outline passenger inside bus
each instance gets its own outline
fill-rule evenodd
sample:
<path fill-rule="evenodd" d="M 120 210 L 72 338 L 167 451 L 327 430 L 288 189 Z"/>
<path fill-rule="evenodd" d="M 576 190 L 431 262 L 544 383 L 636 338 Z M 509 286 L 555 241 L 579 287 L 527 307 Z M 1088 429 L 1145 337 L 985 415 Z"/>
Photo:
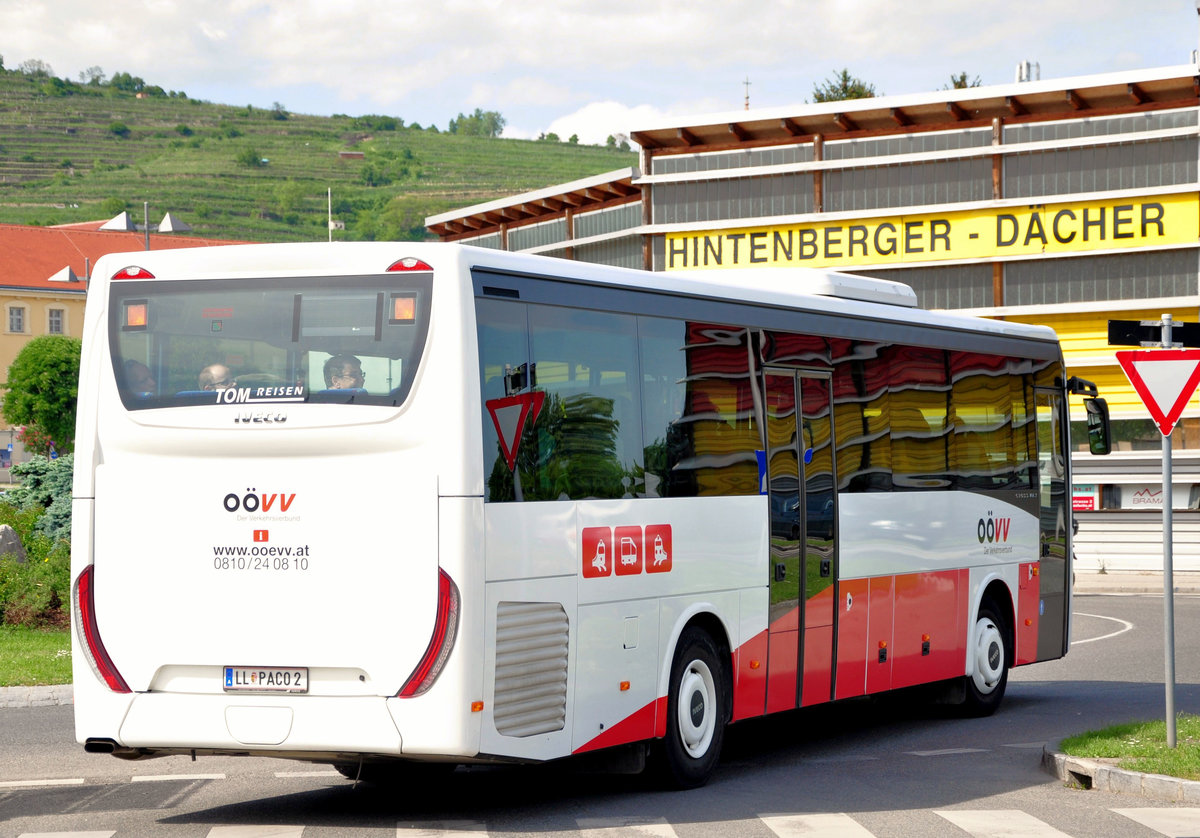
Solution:
<path fill-rule="evenodd" d="M 135 394 L 142 397 L 151 396 L 155 394 L 157 388 L 155 379 L 149 367 L 138 361 L 129 358 L 124 365 L 124 370 L 127 387 Z"/>
<path fill-rule="evenodd" d="M 215 363 L 204 368 L 199 375 L 199 389 L 208 391 L 233 387 L 234 383 L 229 368 L 223 364 Z"/>
<path fill-rule="evenodd" d="M 365 381 L 365 376 L 361 368 L 361 360 L 352 355 L 342 354 L 333 356 L 327 360 L 324 366 L 324 376 L 327 389 L 363 389 Z"/>

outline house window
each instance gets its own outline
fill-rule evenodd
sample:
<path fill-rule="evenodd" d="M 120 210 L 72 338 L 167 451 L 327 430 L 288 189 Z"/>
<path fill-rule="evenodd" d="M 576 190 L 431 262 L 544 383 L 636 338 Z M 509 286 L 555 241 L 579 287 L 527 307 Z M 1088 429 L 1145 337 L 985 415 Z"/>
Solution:
<path fill-rule="evenodd" d="M 25 333 L 25 307 L 21 306 L 10 306 L 8 314 L 8 331 L 14 333 Z"/>
<path fill-rule="evenodd" d="M 48 311 L 48 334 L 60 335 L 64 333 L 64 310 L 60 308 L 50 308 Z"/>

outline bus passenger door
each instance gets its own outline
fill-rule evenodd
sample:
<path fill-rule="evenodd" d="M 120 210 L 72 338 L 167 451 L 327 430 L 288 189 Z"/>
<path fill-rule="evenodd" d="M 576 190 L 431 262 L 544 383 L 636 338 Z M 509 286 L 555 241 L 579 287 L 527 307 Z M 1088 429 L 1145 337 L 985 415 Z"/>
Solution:
<path fill-rule="evenodd" d="M 764 373 L 766 448 L 766 491 L 769 499 L 771 564 L 767 711 L 772 712 L 831 700 L 833 682 L 836 558 L 836 511 L 830 375 L 819 372 L 769 369 Z"/>
<path fill-rule="evenodd" d="M 1036 394 L 1040 521 L 1039 554 L 1036 578 L 1028 569 L 1021 576 L 1022 588 L 1029 587 L 1018 607 L 1025 612 L 1018 615 L 1018 629 L 1022 628 L 1025 619 L 1031 619 L 1037 627 L 1036 647 L 1023 650 L 1018 646 L 1019 662 L 1059 658 L 1066 653 L 1068 637 L 1067 593 L 1071 586 L 1072 559 L 1068 551 L 1068 504 L 1066 429 L 1065 400 L 1059 392 L 1039 389 Z"/>

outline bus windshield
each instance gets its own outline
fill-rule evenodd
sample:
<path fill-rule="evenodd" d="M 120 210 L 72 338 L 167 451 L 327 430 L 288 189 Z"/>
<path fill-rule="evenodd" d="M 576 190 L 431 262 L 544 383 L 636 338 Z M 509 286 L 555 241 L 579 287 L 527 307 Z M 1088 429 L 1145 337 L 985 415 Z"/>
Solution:
<path fill-rule="evenodd" d="M 315 402 L 398 406 L 404 401 L 417 369 L 428 329 L 431 275 L 323 278 L 193 280 L 185 282 L 127 281 L 112 284 L 109 314 L 112 361 L 123 403 L 130 410 L 206 404 L 232 404 L 240 402 Z"/>

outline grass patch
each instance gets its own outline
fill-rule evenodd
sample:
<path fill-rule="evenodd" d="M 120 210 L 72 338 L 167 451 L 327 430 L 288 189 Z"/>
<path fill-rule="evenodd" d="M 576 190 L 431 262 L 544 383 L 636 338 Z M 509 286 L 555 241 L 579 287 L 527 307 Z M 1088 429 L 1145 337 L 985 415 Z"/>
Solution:
<path fill-rule="evenodd" d="M 1061 746 L 1065 754 L 1078 757 L 1097 759 L 1114 759 L 1119 768 L 1200 781 L 1200 715 L 1179 714 L 1176 724 L 1176 749 L 1169 749 L 1166 744 L 1166 720 L 1120 724 L 1065 739 Z"/>
<path fill-rule="evenodd" d="M 70 632 L 65 630 L 39 630 L 13 626 L 0 626 L 0 686 L 54 685 L 72 683 Z"/>

